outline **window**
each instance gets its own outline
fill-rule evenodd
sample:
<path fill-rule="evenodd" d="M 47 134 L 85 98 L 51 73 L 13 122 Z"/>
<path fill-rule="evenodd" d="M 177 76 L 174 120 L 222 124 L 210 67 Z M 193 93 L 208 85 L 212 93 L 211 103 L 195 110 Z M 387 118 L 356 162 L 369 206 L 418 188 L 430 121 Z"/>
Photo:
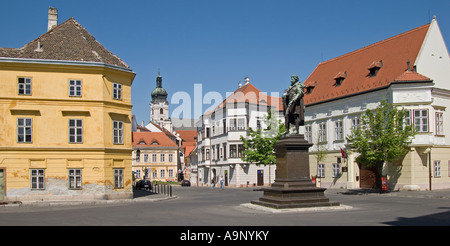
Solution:
<path fill-rule="evenodd" d="M 340 175 L 340 164 L 338 163 L 333 163 L 332 166 L 332 174 L 334 178 L 337 177 L 341 176 Z"/>
<path fill-rule="evenodd" d="M 122 85 L 117 83 L 113 83 L 113 99 L 121 100 L 122 98 Z"/>
<path fill-rule="evenodd" d="M 225 143 L 223 143 L 223 157 L 225 161 L 227 158 L 227 144 Z"/>
<path fill-rule="evenodd" d="M 164 114 L 164 111 L 162 107 L 160 110 L 160 114 Z"/>
<path fill-rule="evenodd" d="M 441 112 L 436 112 L 436 135 L 444 135 L 443 120 L 443 113 Z"/>
<path fill-rule="evenodd" d="M 236 119 L 230 119 L 230 131 L 232 131 L 236 130 Z"/>
<path fill-rule="evenodd" d="M 31 169 L 31 189 L 44 189 L 45 187 L 45 170 L 43 169 Z"/>
<path fill-rule="evenodd" d="M 69 119 L 69 143 L 82 143 L 83 141 L 83 120 L 79 119 Z"/>
<path fill-rule="evenodd" d="M 160 178 L 165 178 L 165 170 L 160 170 Z"/>
<path fill-rule="evenodd" d="M 31 95 L 31 78 L 18 78 L 18 94 L 21 95 Z"/>
<path fill-rule="evenodd" d="M 145 153 L 144 156 L 144 162 L 148 162 L 149 161 L 149 157 L 147 153 Z"/>
<path fill-rule="evenodd" d="M 237 157 L 240 157 L 238 158 L 242 157 L 243 149 L 243 144 L 238 144 L 238 148 Z"/>
<path fill-rule="evenodd" d="M 135 178 L 136 178 L 140 179 L 141 177 L 141 170 L 137 169 L 139 170 L 135 170 Z"/>
<path fill-rule="evenodd" d="M 121 121 L 113 121 L 113 143 L 116 144 L 123 144 L 123 122 Z"/>
<path fill-rule="evenodd" d="M 165 162 L 165 154 L 160 154 L 160 162 Z"/>
<path fill-rule="evenodd" d="M 259 130 L 263 129 L 262 128 L 261 124 L 261 120 L 258 119 L 256 123 L 257 123 L 256 129 Z"/>
<path fill-rule="evenodd" d="M 124 180 L 123 173 L 123 169 L 113 169 L 114 171 L 114 188 L 123 188 L 123 178 Z"/>
<path fill-rule="evenodd" d="M 157 162 L 157 154 L 152 154 L 152 162 L 155 163 Z"/>
<path fill-rule="evenodd" d="M 411 124 L 411 112 L 410 110 L 406 110 L 406 113 L 404 117 L 404 125 L 406 126 L 410 126 Z"/>
<path fill-rule="evenodd" d="M 343 121 L 341 120 L 337 120 L 335 123 L 335 140 L 344 140 L 343 127 Z"/>
<path fill-rule="evenodd" d="M 440 161 L 434 161 L 434 169 L 433 167 L 434 173 L 434 177 L 441 177 L 441 168 Z"/>
<path fill-rule="evenodd" d="M 157 170 L 156 169 L 152 169 L 152 176 L 153 178 L 157 178 Z"/>
<path fill-rule="evenodd" d="M 325 178 L 325 164 L 318 164 L 318 166 L 317 177 L 321 178 Z"/>
<path fill-rule="evenodd" d="M 245 130 L 245 122 L 243 118 L 239 118 L 241 119 L 238 119 L 238 130 Z"/>
<path fill-rule="evenodd" d="M 206 153 L 205 151 L 206 155 L 206 160 L 210 160 L 210 149 L 208 148 L 205 149 Z"/>
<path fill-rule="evenodd" d="M 327 134 L 326 123 L 324 122 L 319 124 L 319 142 L 326 142 L 327 140 Z"/>
<path fill-rule="evenodd" d="M 136 162 L 140 162 L 140 151 L 138 152 L 136 152 Z"/>
<path fill-rule="evenodd" d="M 312 127 L 311 125 L 307 125 L 306 127 L 305 125 L 305 137 L 308 142 L 308 143 L 312 143 Z"/>
<path fill-rule="evenodd" d="M 32 141 L 32 119 L 30 118 L 18 118 L 17 125 L 17 142 L 22 143 L 31 143 Z"/>
<path fill-rule="evenodd" d="M 171 168 L 169 171 L 168 169 L 168 174 L 169 178 L 173 177 L 173 171 Z"/>
<path fill-rule="evenodd" d="M 355 131 L 359 129 L 360 127 L 361 121 L 360 123 L 360 119 L 359 117 L 356 117 L 352 118 L 352 129 Z"/>
<path fill-rule="evenodd" d="M 415 130 L 418 132 L 428 132 L 428 110 L 424 109 L 425 110 L 414 110 L 414 120 Z"/>
<path fill-rule="evenodd" d="M 81 80 L 69 80 L 69 96 L 81 97 L 82 89 L 82 84 Z"/>
<path fill-rule="evenodd" d="M 171 162 L 169 163 L 173 162 L 173 154 L 168 154 L 168 162 Z"/>
<path fill-rule="evenodd" d="M 69 171 L 68 175 L 69 181 L 69 189 L 81 189 L 81 183 L 82 185 L 81 179 L 82 175 L 81 174 L 81 169 L 71 169 L 67 170 Z"/>
<path fill-rule="evenodd" d="M 230 158 L 236 158 L 237 156 L 237 152 L 236 145 L 230 145 Z"/>

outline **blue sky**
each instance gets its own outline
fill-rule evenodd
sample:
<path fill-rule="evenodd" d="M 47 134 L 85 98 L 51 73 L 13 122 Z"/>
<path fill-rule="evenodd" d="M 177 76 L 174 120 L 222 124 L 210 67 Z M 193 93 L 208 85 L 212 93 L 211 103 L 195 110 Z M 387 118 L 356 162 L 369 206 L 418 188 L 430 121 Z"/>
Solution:
<path fill-rule="evenodd" d="M 194 96 L 194 84 L 201 84 L 203 94 L 214 90 L 225 96 L 226 92 L 232 92 L 237 89 L 237 84 L 247 75 L 256 87 L 265 92 L 281 92 L 290 85 L 290 75 L 297 74 L 302 82 L 319 63 L 423 25 L 428 23 L 436 16 L 447 46 L 450 39 L 450 0 L 317 0 L 313 1 L 293 0 L 135 0 L 121 1 L 79 0 L 75 1 L 55 0 L 3 1 L 0 17 L 0 47 L 18 48 L 45 33 L 47 26 L 47 12 L 49 6 L 58 8 L 59 24 L 72 16 L 109 50 L 126 62 L 136 74 L 132 87 L 133 112 L 139 121 L 149 122 L 149 110 L 150 94 L 156 85 L 155 81 L 159 68 L 163 77 L 163 86 L 169 93 L 169 103 L 175 92 L 183 91 Z M 170 104 L 171 111 L 179 105 Z M 211 106 L 204 105 L 203 110 Z"/>

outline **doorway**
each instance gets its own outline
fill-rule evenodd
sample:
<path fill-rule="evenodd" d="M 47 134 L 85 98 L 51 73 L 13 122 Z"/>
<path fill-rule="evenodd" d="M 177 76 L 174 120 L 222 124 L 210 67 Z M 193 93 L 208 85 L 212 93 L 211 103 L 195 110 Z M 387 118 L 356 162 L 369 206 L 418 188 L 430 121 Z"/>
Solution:
<path fill-rule="evenodd" d="M 263 186 L 264 184 L 264 170 L 257 170 L 257 186 Z"/>
<path fill-rule="evenodd" d="M 360 164 L 360 188 L 371 189 L 375 189 L 380 188 L 380 178 L 378 174 L 378 165 L 369 166 L 365 164 Z"/>

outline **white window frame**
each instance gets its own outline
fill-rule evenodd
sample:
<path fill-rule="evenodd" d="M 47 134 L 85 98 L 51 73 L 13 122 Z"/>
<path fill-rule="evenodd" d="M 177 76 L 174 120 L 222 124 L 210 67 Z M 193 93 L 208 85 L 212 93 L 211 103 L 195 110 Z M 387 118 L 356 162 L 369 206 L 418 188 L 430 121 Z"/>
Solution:
<path fill-rule="evenodd" d="M 245 119 L 243 118 L 239 118 L 237 119 L 238 127 L 237 125 L 237 130 L 242 131 L 246 129 L 245 124 Z"/>
<path fill-rule="evenodd" d="M 114 171 L 114 188 L 124 188 L 123 180 L 124 180 L 123 172 L 123 168 L 115 168 Z"/>
<path fill-rule="evenodd" d="M 165 178 L 165 171 L 166 170 L 162 169 L 160 171 L 160 178 Z"/>
<path fill-rule="evenodd" d="M 121 121 L 113 121 L 113 143 L 116 144 L 123 144 L 123 133 L 124 135 L 123 126 L 123 122 Z"/>
<path fill-rule="evenodd" d="M 325 164 L 318 164 L 317 171 L 317 177 L 320 178 L 325 178 Z"/>
<path fill-rule="evenodd" d="M 174 177 L 173 174 L 174 173 L 172 169 L 169 169 L 168 172 L 168 177 L 170 178 Z"/>
<path fill-rule="evenodd" d="M 444 135 L 444 128 L 443 124 L 444 124 L 443 112 L 436 112 L 435 115 L 436 123 L 435 129 L 436 127 L 436 135 Z"/>
<path fill-rule="evenodd" d="M 168 162 L 171 163 L 173 162 L 173 154 L 169 153 L 168 156 Z"/>
<path fill-rule="evenodd" d="M 84 128 L 83 130 L 84 125 L 83 123 L 83 119 L 69 119 L 68 122 L 68 135 L 69 143 L 83 143 L 83 136 Z M 70 124 L 73 123 L 72 125 Z"/>
<path fill-rule="evenodd" d="M 433 162 L 433 173 L 435 178 L 441 177 L 441 161 L 439 160 L 437 160 Z"/>
<path fill-rule="evenodd" d="M 340 141 L 344 140 L 344 135 L 343 120 L 341 119 L 339 119 L 335 121 L 335 139 L 336 141 Z"/>
<path fill-rule="evenodd" d="M 46 189 L 45 188 L 45 169 L 30 169 L 30 177 L 31 184 L 30 182 L 31 189 L 38 190 Z"/>
<path fill-rule="evenodd" d="M 144 153 L 144 161 L 145 163 L 149 162 L 149 157 L 148 153 Z"/>
<path fill-rule="evenodd" d="M 117 83 L 113 83 L 113 99 L 120 100 L 122 100 L 122 84 Z"/>
<path fill-rule="evenodd" d="M 152 176 L 153 178 L 157 178 L 157 169 L 153 169 L 152 172 Z"/>
<path fill-rule="evenodd" d="M 82 81 L 73 79 L 69 80 L 69 96 L 72 97 L 81 97 L 82 95 Z"/>
<path fill-rule="evenodd" d="M 32 143 L 33 137 L 33 133 L 32 135 L 33 129 L 33 119 L 31 118 L 18 118 L 17 121 L 17 142 L 20 143 Z M 28 139 L 29 137 L 29 141 Z"/>
<path fill-rule="evenodd" d="M 160 162 L 163 163 L 165 162 L 165 155 L 166 154 L 162 153 L 160 155 Z"/>
<path fill-rule="evenodd" d="M 155 163 L 157 162 L 157 154 L 152 154 L 152 162 Z"/>
<path fill-rule="evenodd" d="M 308 143 L 312 143 L 312 126 L 310 125 L 306 125 L 305 128 L 305 137 L 308 142 Z"/>
<path fill-rule="evenodd" d="M 142 170 L 139 169 L 135 170 L 135 175 L 136 173 L 135 178 L 136 178 L 140 179 L 141 177 L 141 171 Z"/>
<path fill-rule="evenodd" d="M 361 121 L 360 117 L 354 117 L 351 119 L 352 123 L 352 129 L 355 131 L 359 129 L 361 125 Z"/>
<path fill-rule="evenodd" d="M 332 177 L 334 178 L 336 177 L 340 177 L 341 174 L 340 169 L 340 164 L 338 163 L 333 163 L 332 166 Z"/>
<path fill-rule="evenodd" d="M 414 112 L 414 126 L 416 131 L 419 132 L 429 132 L 429 110 L 427 109 L 415 109 Z M 416 112 L 420 113 L 417 116 Z M 424 112 L 426 112 L 426 115 L 424 115 Z"/>
<path fill-rule="evenodd" d="M 320 123 L 319 124 L 319 137 L 318 142 L 327 142 L 327 124 L 326 122 L 322 122 Z"/>
<path fill-rule="evenodd" d="M 19 77 L 18 80 L 18 95 L 31 95 L 32 93 L 32 79 L 29 77 Z M 24 81 L 21 81 L 22 80 Z"/>
<path fill-rule="evenodd" d="M 82 189 L 82 170 L 80 169 L 68 169 L 68 180 L 69 184 L 68 185 L 70 190 L 78 190 Z"/>

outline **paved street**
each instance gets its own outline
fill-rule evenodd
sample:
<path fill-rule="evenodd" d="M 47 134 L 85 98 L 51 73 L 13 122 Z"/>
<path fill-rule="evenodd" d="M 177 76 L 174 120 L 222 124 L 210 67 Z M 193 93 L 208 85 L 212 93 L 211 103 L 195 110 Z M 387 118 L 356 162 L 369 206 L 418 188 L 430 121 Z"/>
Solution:
<path fill-rule="evenodd" d="M 394 192 L 383 194 L 344 190 L 327 190 L 326 195 L 332 201 L 336 201 L 352 209 L 297 212 L 281 212 L 275 213 L 262 210 L 248 208 L 241 205 L 262 197 L 262 192 L 249 188 L 230 188 L 223 190 L 218 189 L 212 190 L 206 187 L 173 187 L 173 194 L 177 197 L 167 200 L 163 195 L 151 194 L 140 191 L 139 198 L 129 201 L 110 201 L 98 204 L 83 204 L 69 203 L 62 205 L 48 206 L 44 203 L 36 205 L 8 206 L 0 207 L 0 225 L 84 225 L 107 226 L 113 225 L 134 226 L 284 226 L 371 226 L 426 225 L 450 225 L 450 191 Z"/>

